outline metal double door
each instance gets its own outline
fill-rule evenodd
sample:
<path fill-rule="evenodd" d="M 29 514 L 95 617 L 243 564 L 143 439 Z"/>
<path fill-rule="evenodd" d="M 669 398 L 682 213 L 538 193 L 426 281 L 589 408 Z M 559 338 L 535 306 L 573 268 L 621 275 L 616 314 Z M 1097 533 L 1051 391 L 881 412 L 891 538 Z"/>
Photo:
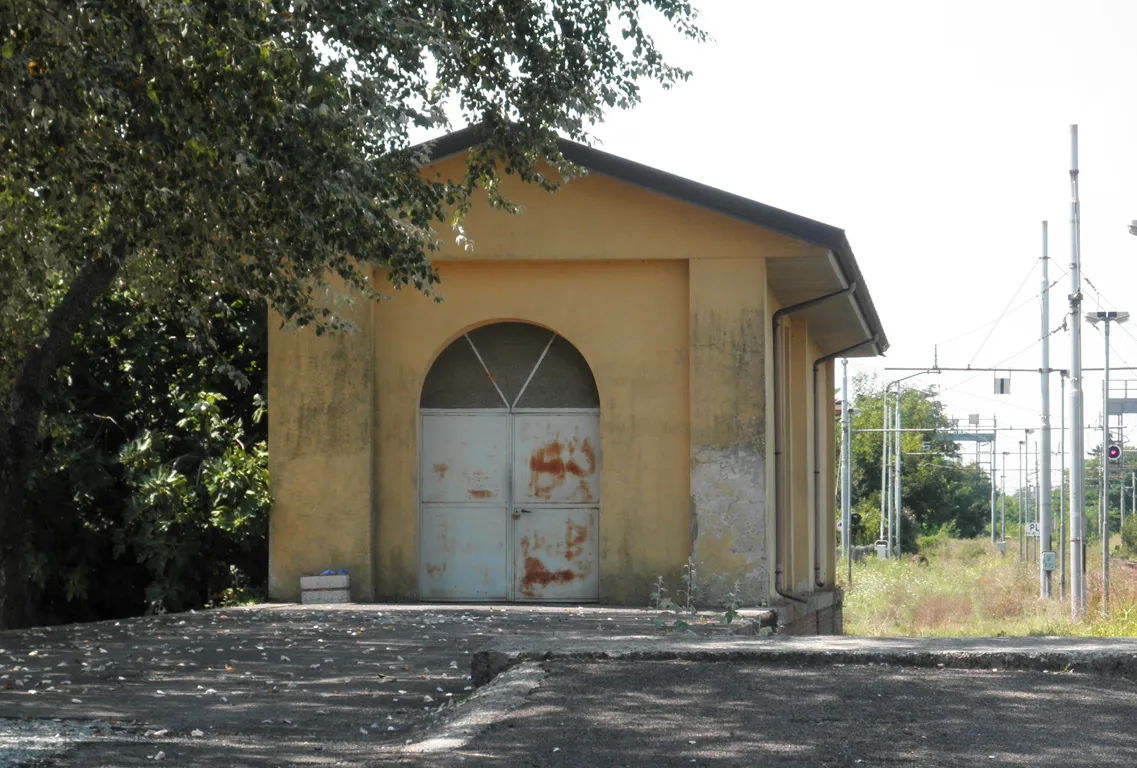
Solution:
<path fill-rule="evenodd" d="M 421 439 L 420 550 L 420 598 L 433 601 L 596 602 L 599 589 L 599 411 L 595 409 L 423 410 Z"/>

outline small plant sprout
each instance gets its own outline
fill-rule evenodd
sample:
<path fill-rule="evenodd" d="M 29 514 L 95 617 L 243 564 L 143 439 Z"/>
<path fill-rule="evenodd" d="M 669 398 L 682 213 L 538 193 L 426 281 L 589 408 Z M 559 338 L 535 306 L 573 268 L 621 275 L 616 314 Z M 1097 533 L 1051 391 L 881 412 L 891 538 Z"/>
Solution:
<path fill-rule="evenodd" d="M 722 617 L 723 621 L 727 626 L 731 625 L 734 620 L 738 615 L 740 585 L 740 581 L 736 580 L 727 596 L 727 608 Z"/>
<path fill-rule="evenodd" d="M 694 559 L 689 557 L 687 562 L 683 569 L 683 573 L 681 579 L 683 586 L 680 592 L 683 596 L 683 600 L 680 604 L 683 610 L 690 615 L 694 615 L 697 611 L 695 604 L 697 589 L 697 571 Z"/>

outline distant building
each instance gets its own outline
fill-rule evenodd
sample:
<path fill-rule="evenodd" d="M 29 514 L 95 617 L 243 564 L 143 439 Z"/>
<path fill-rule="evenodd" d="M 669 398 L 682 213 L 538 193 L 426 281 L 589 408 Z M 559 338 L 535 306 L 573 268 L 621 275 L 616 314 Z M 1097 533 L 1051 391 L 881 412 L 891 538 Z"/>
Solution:
<path fill-rule="evenodd" d="M 872 356 L 888 348 L 885 336 L 846 238 L 841 230 L 570 142 L 563 142 L 564 155 L 590 172 L 552 195 L 508 177 L 505 194 L 522 209 L 514 216 L 477 203 L 465 223 L 472 251 L 450 243 L 437 257 L 444 303 L 405 291 L 386 303 L 358 307 L 359 334 L 317 338 L 311 331 L 270 331 L 270 463 L 275 501 L 270 524 L 270 596 L 296 601 L 300 576 L 330 568 L 349 568 L 356 601 L 541 601 L 643 605 L 661 574 L 674 592 L 687 557 L 693 558 L 705 605 L 721 603 L 736 583 L 744 605 L 776 605 L 789 631 L 840 632 L 840 593 L 834 587 L 834 364 L 825 355 Z M 477 134 L 467 129 L 438 140 L 428 172 L 458 179 Z M 826 300 L 784 315 L 775 345 L 775 311 L 828 296 Z"/>

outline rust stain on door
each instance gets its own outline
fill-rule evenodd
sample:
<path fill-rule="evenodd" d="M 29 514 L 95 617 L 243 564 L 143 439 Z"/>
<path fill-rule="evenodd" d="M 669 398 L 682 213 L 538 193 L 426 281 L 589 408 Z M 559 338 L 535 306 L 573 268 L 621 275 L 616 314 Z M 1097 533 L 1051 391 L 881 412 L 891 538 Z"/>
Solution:
<path fill-rule="evenodd" d="M 582 554 L 584 550 L 584 545 L 589 541 L 589 530 L 587 526 L 577 525 L 570 520 L 566 521 L 566 547 L 564 556 L 566 560 L 573 561 Z"/>
<path fill-rule="evenodd" d="M 520 556 L 518 590 L 522 598 L 533 599 L 558 596 L 555 590 L 552 595 L 546 594 L 549 587 L 562 587 L 577 582 L 584 583 L 592 572 L 594 554 L 591 550 L 595 540 L 595 532 L 589 524 L 579 524 L 569 518 L 564 523 L 564 537 L 557 535 L 546 536 L 533 529 L 519 539 Z"/>
<path fill-rule="evenodd" d="M 448 465 L 444 463 L 437 463 L 433 465 L 433 470 L 438 476 L 440 480 L 444 480 L 446 473 L 449 469 Z"/>
<path fill-rule="evenodd" d="M 536 598 L 540 589 L 553 584 L 567 584 L 573 581 L 578 575 L 570 569 L 564 569 L 553 572 L 548 570 L 542 561 L 535 557 L 525 557 L 524 566 L 524 573 L 521 584 L 521 593 L 527 597 Z"/>
<path fill-rule="evenodd" d="M 597 464 L 595 451 L 586 437 L 582 442 L 574 438 L 564 443 L 558 437 L 533 451 L 529 463 L 530 475 L 529 488 L 534 499 L 551 500 L 554 491 L 563 485 L 570 475 L 578 480 L 578 487 L 572 492 L 573 500 L 586 503 L 594 501 L 587 480 L 595 474 Z"/>
<path fill-rule="evenodd" d="M 475 472 L 464 473 L 467 487 L 467 493 L 470 498 L 478 500 L 486 500 L 495 498 L 497 496 L 496 491 L 489 487 L 491 484 L 489 475 L 482 471 L 473 471 Z"/>

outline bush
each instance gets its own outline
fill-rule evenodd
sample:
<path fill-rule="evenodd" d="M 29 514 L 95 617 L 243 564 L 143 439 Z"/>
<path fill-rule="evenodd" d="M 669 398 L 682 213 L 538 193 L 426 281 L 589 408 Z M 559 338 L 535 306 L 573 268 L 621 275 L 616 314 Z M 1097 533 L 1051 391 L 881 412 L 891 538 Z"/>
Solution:
<path fill-rule="evenodd" d="M 1131 514 L 1126 520 L 1121 532 L 1122 548 L 1124 555 L 1132 558 L 1137 557 L 1137 515 Z"/>
<path fill-rule="evenodd" d="M 160 317 L 144 314 L 134 296 L 118 291 L 100 307 L 93 321 L 74 340 L 71 357 L 48 394 L 44 418 L 45 440 L 30 482 L 28 501 L 29 525 L 23 554 L 37 623 L 84 621 L 186 609 L 235 600 L 264 584 L 267 576 L 267 518 L 269 506 L 264 390 L 265 384 L 264 307 L 212 297 L 210 317 L 187 318 L 173 299 Z M 231 335 L 209 334 L 209 327 L 234 329 Z"/>

